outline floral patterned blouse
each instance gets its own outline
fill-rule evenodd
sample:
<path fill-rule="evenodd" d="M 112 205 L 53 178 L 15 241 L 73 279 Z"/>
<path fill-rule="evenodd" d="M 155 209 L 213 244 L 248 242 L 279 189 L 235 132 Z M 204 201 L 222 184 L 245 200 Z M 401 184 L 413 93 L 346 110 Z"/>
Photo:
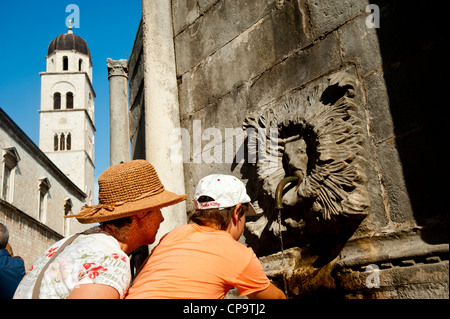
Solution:
<path fill-rule="evenodd" d="M 87 235 L 81 235 L 77 238 L 61 252 L 49 266 L 45 272 L 41 285 L 39 299 L 66 299 L 75 286 L 83 284 L 102 284 L 110 286 L 114 288 L 119 292 L 120 298 L 123 298 L 131 281 L 130 264 L 129 258 L 120 248 L 118 241 L 113 237 L 103 233 L 95 233 Z M 51 246 L 29 269 L 19 285 L 14 295 L 14 299 L 31 299 L 34 285 L 39 274 L 49 260 L 58 249 L 68 238 L 65 238 Z"/>

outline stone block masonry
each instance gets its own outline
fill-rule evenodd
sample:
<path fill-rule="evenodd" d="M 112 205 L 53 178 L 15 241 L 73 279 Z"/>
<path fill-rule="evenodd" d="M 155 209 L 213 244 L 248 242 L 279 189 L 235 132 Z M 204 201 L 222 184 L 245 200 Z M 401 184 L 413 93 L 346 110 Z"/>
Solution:
<path fill-rule="evenodd" d="M 361 121 L 365 140 L 364 157 L 368 167 L 365 178 L 370 201 L 370 213 L 340 245 L 336 245 L 328 255 L 309 249 L 307 236 L 298 230 L 297 239 L 285 244 L 285 249 L 295 249 L 292 274 L 288 282 L 291 296 L 296 298 L 338 295 L 347 298 L 440 298 L 448 296 L 448 213 L 444 206 L 445 190 L 438 186 L 448 170 L 439 151 L 445 143 L 444 130 L 449 119 L 440 92 L 445 92 L 444 22 L 446 18 L 430 3 L 422 3 L 420 8 L 404 0 L 375 2 L 364 0 L 325 1 L 305 0 L 242 1 L 224 0 L 172 0 L 173 35 L 179 107 L 180 126 L 193 136 L 194 124 L 219 130 L 224 137 L 225 128 L 239 128 L 250 113 L 261 114 L 286 102 L 290 97 L 305 94 L 335 75 L 344 72 L 354 77 L 357 111 Z M 258 180 L 255 166 L 245 162 L 195 162 L 193 156 L 184 162 L 184 180 L 188 200 L 185 205 L 188 211 L 193 209 L 192 197 L 198 180 L 209 173 L 233 174 L 245 181 L 253 199 L 258 202 L 267 219 L 272 214 L 273 200 L 262 189 L 263 180 Z M 131 107 L 132 147 L 134 155 L 147 152 L 149 145 L 143 138 L 145 95 L 149 93 L 142 84 L 130 85 L 130 95 L 136 103 Z M 134 83 L 143 78 L 141 44 L 147 30 L 140 28 L 132 57 L 136 57 L 129 74 L 135 74 Z M 365 280 L 369 274 L 360 269 L 371 264 L 380 269 L 380 288 L 366 289 Z M 270 238 L 260 237 L 257 242 L 250 242 L 248 232 L 242 241 L 255 247 L 276 246 Z M 372 12 L 366 8 L 377 8 L 379 21 L 374 25 L 366 23 Z M 263 262 L 280 259 L 275 255 L 261 255 Z M 277 281 L 281 274 L 265 264 Z M 299 207 L 292 207 L 293 213 L 308 215 Z M 339 235 L 339 227 L 332 225 L 333 230 Z M 324 237 L 322 244 L 334 241 Z M 222 151 L 229 141 L 222 140 Z M 434 275 L 442 284 L 431 280 Z M 287 172 L 289 163 L 283 161 Z M 401 253 L 394 259 L 393 252 Z"/>
<path fill-rule="evenodd" d="M 57 241 L 63 238 L 63 236 L 11 205 L 0 199 L 0 222 L 4 224 L 8 229 L 10 237 L 9 242 L 13 250 L 14 255 L 22 257 L 25 263 L 25 269 L 28 270 L 38 257 Z"/>

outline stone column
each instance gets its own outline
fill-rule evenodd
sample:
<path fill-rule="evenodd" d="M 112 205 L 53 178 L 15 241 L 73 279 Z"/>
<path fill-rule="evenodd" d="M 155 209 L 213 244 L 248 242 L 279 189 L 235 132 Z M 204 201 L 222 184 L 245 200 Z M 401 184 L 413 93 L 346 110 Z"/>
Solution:
<path fill-rule="evenodd" d="M 109 84 L 110 104 L 110 165 L 118 164 L 121 162 L 126 162 L 130 160 L 130 146 L 129 127 L 128 104 L 128 61 L 124 59 L 114 60 L 108 58 L 107 63 Z"/>
<path fill-rule="evenodd" d="M 176 76 L 171 4 L 171 0 L 162 0 L 154 1 L 142 0 L 144 74 L 145 132 L 146 147 L 145 152 L 146 159 L 153 164 L 165 188 L 178 194 L 185 194 L 183 163 L 179 161 L 173 161 L 170 157 L 170 149 L 178 142 L 171 137 L 173 130 L 180 127 L 178 93 L 177 81 Z M 162 212 L 165 220 L 161 225 L 155 244 L 162 235 L 180 225 L 186 223 L 186 213 L 185 202 L 172 206 L 163 208 Z"/>

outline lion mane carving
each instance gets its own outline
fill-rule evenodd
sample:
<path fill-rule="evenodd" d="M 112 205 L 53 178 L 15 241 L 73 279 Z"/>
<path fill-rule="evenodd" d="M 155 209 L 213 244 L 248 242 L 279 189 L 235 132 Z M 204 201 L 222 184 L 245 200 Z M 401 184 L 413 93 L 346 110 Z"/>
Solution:
<path fill-rule="evenodd" d="M 324 223 L 332 222 L 338 217 L 363 219 L 368 213 L 369 199 L 366 188 L 364 149 L 365 136 L 355 100 L 357 90 L 357 79 L 347 72 L 340 72 L 329 77 L 327 81 L 304 89 L 283 102 L 273 104 L 258 114 L 249 114 L 242 125 L 244 130 L 251 128 L 264 132 L 268 142 L 278 146 L 275 151 L 267 147 L 265 154 L 266 160 L 256 162 L 258 179 L 262 182 L 263 192 L 275 199 L 275 188 L 285 176 L 298 176 L 299 183 L 283 196 L 283 206 L 303 205 L 304 211 L 317 221 Z M 267 217 L 266 222 L 258 221 L 249 224 L 251 233 L 260 233 L 267 222 Z M 270 134 L 270 129 L 276 129 L 278 134 Z"/>

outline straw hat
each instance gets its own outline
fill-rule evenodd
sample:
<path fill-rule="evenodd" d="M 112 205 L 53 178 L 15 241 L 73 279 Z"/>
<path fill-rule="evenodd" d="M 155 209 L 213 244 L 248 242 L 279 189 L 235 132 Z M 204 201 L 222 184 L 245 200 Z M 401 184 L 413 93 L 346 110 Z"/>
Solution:
<path fill-rule="evenodd" d="M 84 224 L 107 221 L 129 216 L 152 209 L 169 206 L 180 202 L 187 199 L 187 195 L 178 195 L 166 190 L 160 180 L 153 166 L 148 161 L 142 160 L 135 160 L 115 165 L 108 168 L 100 175 L 98 180 L 99 188 L 99 204 L 92 206 L 86 206 L 82 208 L 81 212 L 75 215 L 70 215 L 65 217 L 76 217 L 79 222 Z"/>

